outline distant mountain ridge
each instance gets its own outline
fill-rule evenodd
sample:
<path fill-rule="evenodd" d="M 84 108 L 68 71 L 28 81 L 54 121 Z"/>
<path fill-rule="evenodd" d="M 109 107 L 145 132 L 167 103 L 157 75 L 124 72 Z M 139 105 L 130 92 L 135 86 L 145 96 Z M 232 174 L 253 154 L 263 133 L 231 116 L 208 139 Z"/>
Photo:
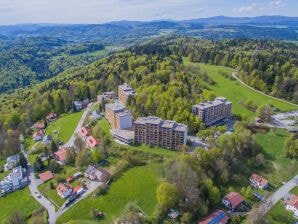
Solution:
<path fill-rule="evenodd" d="M 20 38 L 36 36 L 46 36 L 75 41 L 104 41 L 104 44 L 114 43 L 119 44 L 124 43 L 129 45 L 134 44 L 136 40 L 141 40 L 155 36 L 167 34 L 174 34 L 211 39 L 238 38 L 255 39 L 264 39 L 283 40 L 298 41 L 298 35 L 296 31 L 298 27 L 298 17 L 272 16 L 246 17 L 237 17 L 215 16 L 217 17 L 203 18 L 190 20 L 176 21 L 169 20 L 151 21 L 141 22 L 143 21 L 117 21 L 101 24 L 21 24 L 9 26 L 0 26 L 0 39 L 11 38 Z"/>

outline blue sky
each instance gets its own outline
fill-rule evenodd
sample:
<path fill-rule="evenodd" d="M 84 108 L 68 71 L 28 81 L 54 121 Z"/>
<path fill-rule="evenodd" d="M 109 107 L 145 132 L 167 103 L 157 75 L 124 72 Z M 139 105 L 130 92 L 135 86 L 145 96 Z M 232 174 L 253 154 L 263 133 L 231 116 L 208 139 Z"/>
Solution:
<path fill-rule="evenodd" d="M 180 20 L 202 18 L 221 15 L 236 17 L 246 16 L 250 17 L 264 15 L 273 15 L 298 16 L 298 0 L 0 0 L 0 24 L 39 23 L 102 23 L 111 21 L 128 20 L 141 21 L 174 19 L 175 20 Z"/>

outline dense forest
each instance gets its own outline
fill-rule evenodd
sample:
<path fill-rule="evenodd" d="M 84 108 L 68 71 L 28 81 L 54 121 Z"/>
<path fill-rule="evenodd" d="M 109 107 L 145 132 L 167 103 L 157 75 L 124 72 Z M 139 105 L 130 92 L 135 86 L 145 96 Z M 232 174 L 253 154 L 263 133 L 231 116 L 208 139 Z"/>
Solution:
<path fill-rule="evenodd" d="M 16 89 L 27 86 L 33 85 L 44 80 L 52 77 L 71 67 L 89 64 L 100 57 L 96 55 L 91 55 L 90 53 L 105 49 L 103 45 L 95 43 L 79 43 L 69 42 L 61 39 L 42 37 L 35 37 L 33 38 L 28 38 L 16 40 L 4 40 L 0 41 L 0 55 L 1 59 L 0 66 L 0 93 L 11 92 Z"/>
<path fill-rule="evenodd" d="M 116 91 L 118 85 L 127 81 L 138 93 L 137 98 L 129 100 L 129 106 L 132 110 L 135 117 L 139 116 L 156 115 L 164 119 L 172 119 L 189 125 L 189 133 L 194 134 L 205 127 L 200 120 L 191 113 L 191 106 L 200 101 L 213 99 L 215 95 L 207 89 L 207 84 L 213 84 L 213 79 L 206 74 L 197 67 L 183 65 L 183 57 L 187 57 L 192 61 L 196 61 L 233 67 L 239 69 L 239 75 L 242 79 L 255 87 L 272 94 L 297 102 L 297 46 L 291 43 L 268 41 L 258 41 L 238 39 L 234 40 L 211 41 L 202 39 L 195 39 L 171 36 L 150 40 L 143 44 L 132 47 L 127 50 L 116 53 L 86 66 L 73 67 L 48 80 L 29 89 L 17 90 L 14 94 L 1 96 L 0 100 L 0 125 L 1 129 L 0 150 L 1 157 L 13 154 L 17 147 L 18 130 L 26 132 L 33 123 L 43 119 L 50 112 L 66 113 L 72 110 L 72 104 L 74 100 L 90 99 L 95 100 L 97 95 L 105 91 Z"/>

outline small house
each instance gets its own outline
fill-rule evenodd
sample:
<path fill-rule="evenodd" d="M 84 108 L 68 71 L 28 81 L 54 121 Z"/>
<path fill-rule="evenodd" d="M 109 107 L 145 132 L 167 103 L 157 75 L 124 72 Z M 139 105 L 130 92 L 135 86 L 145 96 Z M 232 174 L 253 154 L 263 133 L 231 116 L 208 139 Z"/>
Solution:
<path fill-rule="evenodd" d="M 79 131 L 79 133 L 82 139 L 84 140 L 88 139 L 86 138 L 91 135 L 91 130 L 88 128 L 83 126 Z"/>
<path fill-rule="evenodd" d="M 53 178 L 54 176 L 52 172 L 51 171 L 47 171 L 38 175 L 40 180 L 44 182 L 45 182 Z"/>
<path fill-rule="evenodd" d="M 215 210 L 215 211 L 211 213 L 211 214 L 204 218 L 200 221 L 199 220 L 199 224 L 227 224 L 229 220 L 229 218 L 225 212 L 221 210 Z"/>
<path fill-rule="evenodd" d="M 64 147 L 60 147 L 58 151 L 54 153 L 54 156 L 55 160 L 63 164 L 64 164 L 66 159 L 66 155 L 68 148 Z"/>
<path fill-rule="evenodd" d="M 229 194 L 225 196 L 222 200 L 222 204 L 228 208 L 229 209 L 233 211 L 239 206 L 243 203 L 244 199 L 243 198 L 239 193 L 235 192 L 230 192 Z"/>
<path fill-rule="evenodd" d="M 97 146 L 100 142 L 100 140 L 92 136 L 90 136 L 86 138 L 86 142 L 88 147 L 91 149 L 92 149 Z"/>
<path fill-rule="evenodd" d="M 12 169 L 19 164 L 20 157 L 18 156 L 20 155 L 15 155 L 7 157 L 6 162 L 4 166 L 5 170 L 10 170 Z"/>
<path fill-rule="evenodd" d="M 55 121 L 58 117 L 58 114 L 54 112 L 46 116 L 46 121 L 49 122 Z"/>
<path fill-rule="evenodd" d="M 75 110 L 76 111 L 80 111 L 83 107 L 83 105 L 81 101 L 74 101 L 73 103 Z"/>
<path fill-rule="evenodd" d="M 56 190 L 58 195 L 62 198 L 66 198 L 71 194 L 73 190 L 71 185 L 63 183 L 61 183 L 57 186 Z"/>
<path fill-rule="evenodd" d="M 38 122 L 34 124 L 34 127 L 37 131 L 45 129 L 45 123 L 43 122 Z"/>
<path fill-rule="evenodd" d="M 96 180 L 104 183 L 108 181 L 110 177 L 110 175 L 108 171 L 104 169 L 101 168 L 99 169 L 93 166 L 89 165 L 87 169 L 86 169 L 84 173 L 85 177 L 86 177 L 92 180 Z"/>
<path fill-rule="evenodd" d="M 33 140 L 37 142 L 38 141 L 42 140 L 44 135 L 44 130 L 40 130 L 34 133 L 33 134 L 32 136 Z"/>
<path fill-rule="evenodd" d="M 257 174 L 254 173 L 250 176 L 250 180 L 249 178 L 251 186 L 261 189 L 263 189 L 267 187 L 268 187 L 268 180 L 261 176 Z"/>
<path fill-rule="evenodd" d="M 78 186 L 74 188 L 71 194 L 74 195 L 78 195 L 82 194 L 85 190 L 83 186 Z"/>
<path fill-rule="evenodd" d="M 297 218 L 298 216 L 298 196 L 294 195 L 292 195 L 292 196 L 289 200 L 285 200 L 283 203 L 285 207 L 288 211 L 291 211 Z"/>

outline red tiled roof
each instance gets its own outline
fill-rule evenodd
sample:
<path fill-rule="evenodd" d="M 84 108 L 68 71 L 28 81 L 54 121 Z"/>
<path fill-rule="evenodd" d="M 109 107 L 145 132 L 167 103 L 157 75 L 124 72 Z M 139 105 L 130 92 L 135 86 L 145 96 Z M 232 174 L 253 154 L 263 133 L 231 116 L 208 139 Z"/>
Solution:
<path fill-rule="evenodd" d="M 265 186 L 268 182 L 266 178 L 265 180 L 265 178 L 254 173 L 253 173 L 250 178 L 251 179 L 257 182 L 262 186 Z"/>
<path fill-rule="evenodd" d="M 41 136 L 41 138 L 44 134 L 44 130 L 40 130 L 38 131 L 34 133 L 33 132 L 32 138 L 35 138 L 37 136 Z"/>
<path fill-rule="evenodd" d="M 239 205 L 245 200 L 243 198 L 239 193 L 235 192 L 230 192 L 229 194 L 224 197 L 224 199 L 229 201 L 233 207 L 234 208 L 235 208 Z"/>
<path fill-rule="evenodd" d="M 68 149 L 65 147 L 60 147 L 58 151 L 54 153 L 56 157 L 59 161 L 65 161 L 66 157 L 66 153 Z"/>
<path fill-rule="evenodd" d="M 79 132 L 81 136 L 82 137 L 83 137 L 87 136 L 91 134 L 91 130 L 89 128 L 85 127 L 81 127 L 80 131 Z"/>
<path fill-rule="evenodd" d="M 46 120 L 50 120 L 55 119 L 58 117 L 57 113 L 54 112 L 46 116 Z"/>
<path fill-rule="evenodd" d="M 54 176 L 52 172 L 51 171 L 47 171 L 38 175 L 41 180 L 44 181 L 44 182 L 49 180 L 53 178 Z"/>
<path fill-rule="evenodd" d="M 229 219 L 229 218 L 224 211 L 220 210 L 216 210 L 208 216 L 203 219 L 200 222 L 199 220 L 199 224 L 207 224 L 211 223 L 216 224 L 221 224 L 226 223 Z"/>
<path fill-rule="evenodd" d="M 89 148 L 93 148 L 94 147 L 100 143 L 100 140 L 92 136 L 89 136 L 86 140 L 87 144 Z"/>
<path fill-rule="evenodd" d="M 72 189 L 72 186 L 68 184 L 65 184 L 61 183 L 57 186 L 56 190 L 59 194 L 63 195 L 68 189 Z"/>
<path fill-rule="evenodd" d="M 73 194 L 77 193 L 79 190 L 83 188 L 83 186 L 77 186 L 73 189 L 72 194 Z"/>
<path fill-rule="evenodd" d="M 45 128 L 45 124 L 42 122 L 38 122 L 40 123 L 35 123 L 34 126 L 36 129 L 44 129 Z"/>
<path fill-rule="evenodd" d="M 293 195 L 290 200 L 286 200 L 285 199 L 284 204 L 288 205 L 292 205 L 293 206 L 297 209 L 298 209 L 298 196 L 297 195 Z"/>

